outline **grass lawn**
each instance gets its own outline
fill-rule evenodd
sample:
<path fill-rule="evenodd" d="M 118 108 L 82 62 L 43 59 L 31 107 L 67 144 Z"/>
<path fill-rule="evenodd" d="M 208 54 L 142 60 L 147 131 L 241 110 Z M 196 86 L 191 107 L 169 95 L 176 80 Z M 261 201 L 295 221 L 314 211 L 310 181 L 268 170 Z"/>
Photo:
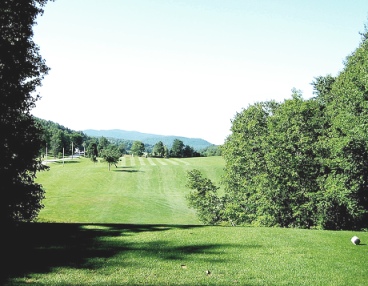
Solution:
<path fill-rule="evenodd" d="M 184 159 L 174 162 L 132 158 L 127 157 L 109 171 L 105 163 L 94 164 L 85 159 L 75 159 L 67 163 L 51 163 L 50 171 L 41 173 L 37 179 L 46 188 L 45 208 L 41 211 L 39 222 L 20 226 L 4 231 L 1 285 L 367 285 L 368 277 L 368 232 L 329 231 L 271 228 L 204 226 L 198 222 L 193 211 L 186 207 L 185 194 L 189 191 L 185 186 L 186 171 L 195 168 L 201 170 L 205 176 L 217 183 L 221 175 L 224 162 L 218 157 Z M 361 238 L 361 245 L 354 245 L 349 241 L 354 234 Z"/>
<path fill-rule="evenodd" d="M 186 225 L 148 225 L 49 223 L 39 223 L 19 227 L 6 245 L 7 255 L 2 257 L 5 262 L 1 269 L 11 276 L 4 285 L 367 285 L 368 277 L 368 249 L 365 243 L 368 239 L 368 233 L 359 233 L 363 244 L 356 246 L 349 241 L 355 233 L 344 231 L 325 231 L 271 228 L 194 226 Z"/>
<path fill-rule="evenodd" d="M 122 159 L 116 167 L 112 166 L 109 172 L 107 163 L 93 163 L 89 160 L 84 158 L 55 163 L 50 163 L 50 171 L 39 173 L 37 181 L 43 184 L 46 191 L 46 198 L 43 202 L 46 207 L 40 212 L 39 221 L 58 222 L 122 223 L 185 224 L 199 224 L 194 211 L 187 207 L 185 196 L 190 190 L 186 187 L 186 171 L 196 168 L 202 171 L 204 175 L 218 183 L 224 167 L 224 160 L 220 157 L 199 158 L 177 159 L 172 158 L 168 159 L 145 158 L 131 157 L 127 156 Z"/>

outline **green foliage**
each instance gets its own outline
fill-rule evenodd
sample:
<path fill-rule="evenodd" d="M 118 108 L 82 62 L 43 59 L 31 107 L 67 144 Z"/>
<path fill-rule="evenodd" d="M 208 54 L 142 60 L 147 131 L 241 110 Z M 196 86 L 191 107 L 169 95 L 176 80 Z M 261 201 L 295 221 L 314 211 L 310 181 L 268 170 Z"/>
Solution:
<path fill-rule="evenodd" d="M 153 150 L 152 152 L 154 156 L 163 157 L 164 157 L 165 151 L 165 147 L 163 143 L 161 142 L 163 141 L 159 141 L 154 145 Z"/>
<path fill-rule="evenodd" d="M 104 148 L 106 148 L 110 145 L 118 146 L 121 154 L 126 154 L 130 153 L 141 156 L 145 152 L 150 153 L 154 156 L 170 158 L 170 149 L 161 141 L 159 141 L 153 146 L 138 140 L 135 140 L 143 144 L 143 148 L 141 144 L 140 144 L 133 147 L 135 141 L 102 136 L 96 137 L 90 137 L 80 131 L 75 131 L 53 122 L 37 118 L 34 119 L 42 126 L 42 137 L 45 141 L 45 146 L 42 146 L 41 153 L 45 155 L 45 151 L 48 147 L 48 152 L 52 152 L 55 157 L 60 153 L 62 154 L 64 148 L 65 155 L 71 155 L 73 150 L 71 149 L 72 145 L 76 149 L 86 151 L 86 155 L 94 162 Z M 181 152 L 183 157 L 199 157 L 201 154 L 192 147 L 188 145 L 183 145 Z M 137 146 L 140 150 L 136 150 Z"/>
<path fill-rule="evenodd" d="M 98 140 L 95 138 L 90 140 L 87 143 L 87 148 L 85 156 L 89 158 L 94 162 L 97 162 L 98 152 Z"/>
<path fill-rule="evenodd" d="M 119 159 L 121 156 L 122 155 L 118 147 L 114 145 L 109 145 L 108 147 L 104 148 L 101 152 L 100 156 L 108 163 L 108 169 L 110 170 L 111 165 L 113 164 L 117 167 L 116 163 L 117 164 L 119 160 Z"/>
<path fill-rule="evenodd" d="M 212 145 L 205 148 L 200 151 L 200 155 L 203 156 L 207 157 L 210 156 L 220 156 L 222 155 L 222 151 L 221 146 L 216 145 Z"/>
<path fill-rule="evenodd" d="M 139 156 L 143 155 L 143 154 L 145 150 L 145 145 L 140 141 L 134 141 L 130 151 L 134 155 Z"/>
<path fill-rule="evenodd" d="M 265 161 L 268 179 L 267 186 L 262 186 L 262 190 L 268 190 L 264 195 L 264 200 L 267 201 L 267 209 L 262 209 L 260 214 L 266 212 L 272 217 L 275 224 L 280 226 L 309 228 L 316 225 L 316 207 L 315 194 L 319 191 L 319 187 L 317 179 L 325 174 L 319 172 L 322 168 L 319 153 L 317 148 L 318 144 L 318 138 L 323 135 L 324 130 L 321 127 L 325 118 L 318 102 L 314 100 L 303 100 L 300 94 L 294 92 L 292 100 L 285 100 L 268 120 L 268 135 L 265 139 Z"/>
<path fill-rule="evenodd" d="M 38 118 L 35 118 L 35 121 L 41 126 L 42 132 L 42 137 L 44 142 L 44 146 L 42 146 L 41 153 L 44 154 L 46 148 L 48 148 L 48 152 L 52 152 L 55 157 L 58 153 L 62 153 L 64 148 L 64 153 L 67 155 L 71 155 L 75 149 L 84 150 L 85 148 L 85 142 L 86 142 L 92 139 L 80 131 L 75 131 L 56 123 Z M 73 146 L 74 150 L 71 150 Z"/>
<path fill-rule="evenodd" d="M 179 140 L 180 139 L 175 139 L 173 142 L 170 152 L 170 156 L 172 157 L 176 157 L 180 158 L 183 157 L 184 153 L 184 149 L 185 145 L 184 145 L 183 141 Z"/>
<path fill-rule="evenodd" d="M 226 162 L 224 180 L 223 180 L 229 201 L 226 207 L 225 215 L 227 220 L 234 224 L 247 223 L 253 222 L 257 216 L 257 210 L 265 207 L 264 203 L 258 192 L 266 192 L 270 189 L 267 185 L 269 181 L 266 162 L 265 164 L 265 139 L 268 133 L 267 124 L 268 117 L 278 108 L 278 104 L 274 102 L 265 102 L 252 105 L 245 109 L 241 113 L 237 113 L 232 123 L 232 133 L 223 145 L 222 152 L 224 158 Z"/>
<path fill-rule="evenodd" d="M 30 113 L 40 96 L 35 93 L 45 75 L 48 73 L 48 69 L 39 52 L 39 48 L 33 41 L 33 32 L 32 28 L 38 15 L 43 13 L 42 7 L 46 4 L 46 0 L 32 1 L 0 1 L 0 100 L 0 128 L 1 132 L 0 147 L 0 167 L 1 189 L 0 212 L 0 222 L 31 221 L 35 219 L 43 206 L 41 202 L 44 197 L 44 191 L 41 185 L 34 183 L 37 171 L 47 169 L 42 164 L 39 156 L 42 144 L 42 133 L 39 126 Z"/>
<path fill-rule="evenodd" d="M 227 139 L 222 150 L 226 165 L 224 179 L 227 200 L 223 214 L 223 219 L 237 224 L 246 223 L 257 225 L 308 228 L 341 229 L 362 229 L 368 227 L 368 168 L 366 163 L 368 159 L 368 80 L 368 42 L 364 40 L 354 53 L 347 57 L 344 70 L 335 78 L 331 76 L 317 77 L 313 83 L 316 97 L 308 100 L 303 99 L 300 91 L 293 89 L 292 98 L 278 104 L 274 102 L 255 103 L 236 115 L 232 123 L 231 134 Z"/>
<path fill-rule="evenodd" d="M 65 147 L 64 149 L 66 139 L 65 134 L 60 130 L 56 130 L 53 134 L 50 141 L 50 145 L 49 145 L 52 151 L 53 156 L 55 156 L 56 157 L 60 152 L 62 155 L 63 151 L 63 148 L 65 152 Z"/>
<path fill-rule="evenodd" d="M 109 146 L 110 144 L 109 140 L 108 139 L 104 137 L 100 137 L 99 139 L 98 137 L 98 143 L 97 147 L 98 153 L 101 157 L 102 156 L 103 150 Z"/>
<path fill-rule="evenodd" d="M 118 144 L 118 148 L 121 154 L 126 154 L 127 150 L 127 145 L 123 142 L 121 142 Z"/>
<path fill-rule="evenodd" d="M 326 143 L 329 151 L 329 156 L 325 161 L 328 172 L 322 182 L 321 187 L 326 195 L 322 198 L 320 208 L 326 213 L 320 224 L 328 228 L 367 228 L 368 214 L 368 192 L 367 188 L 368 176 L 367 162 L 368 156 L 368 81 L 367 77 L 368 69 L 368 43 L 365 38 L 359 47 L 346 60 L 344 69 L 335 80 L 330 92 L 331 102 L 326 108 L 327 115 L 330 120 L 330 126 L 328 130 Z"/>
<path fill-rule="evenodd" d="M 221 213 L 223 210 L 223 204 L 222 199 L 218 197 L 217 192 L 219 188 L 214 185 L 210 179 L 204 178 L 200 171 L 196 169 L 187 172 L 187 182 L 186 186 L 195 190 L 190 192 L 187 196 L 188 203 L 190 207 L 195 209 L 197 213 L 199 220 L 206 224 L 211 224 L 209 225 L 218 224 L 221 220 Z"/>

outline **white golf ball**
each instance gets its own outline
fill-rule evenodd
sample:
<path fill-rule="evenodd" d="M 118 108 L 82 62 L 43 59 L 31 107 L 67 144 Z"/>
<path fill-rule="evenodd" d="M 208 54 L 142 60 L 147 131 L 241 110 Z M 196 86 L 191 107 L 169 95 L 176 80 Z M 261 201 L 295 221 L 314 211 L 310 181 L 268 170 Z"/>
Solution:
<path fill-rule="evenodd" d="M 351 239 L 351 242 L 356 245 L 360 244 L 360 240 L 357 236 L 353 236 Z"/>

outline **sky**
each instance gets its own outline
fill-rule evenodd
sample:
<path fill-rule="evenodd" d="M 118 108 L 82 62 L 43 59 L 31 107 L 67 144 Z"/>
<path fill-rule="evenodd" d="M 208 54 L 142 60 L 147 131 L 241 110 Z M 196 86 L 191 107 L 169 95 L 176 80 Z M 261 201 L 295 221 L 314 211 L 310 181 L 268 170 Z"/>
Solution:
<path fill-rule="evenodd" d="M 315 77 L 328 75 L 336 76 L 342 71 L 345 58 L 357 48 L 368 19 L 368 2 L 363 0 L 173 0 L 57 0 L 47 4 L 34 29 L 34 40 L 51 70 L 37 90 L 41 97 L 31 113 L 37 117 L 54 122 L 76 131 L 91 129 L 103 130 L 117 129 L 162 135 L 169 135 L 204 139 L 213 144 L 222 144 L 231 132 L 231 123 L 237 114 L 255 102 L 273 100 L 280 102 L 290 98 L 292 88 L 301 90 L 305 99 L 313 96 L 312 83 Z"/>

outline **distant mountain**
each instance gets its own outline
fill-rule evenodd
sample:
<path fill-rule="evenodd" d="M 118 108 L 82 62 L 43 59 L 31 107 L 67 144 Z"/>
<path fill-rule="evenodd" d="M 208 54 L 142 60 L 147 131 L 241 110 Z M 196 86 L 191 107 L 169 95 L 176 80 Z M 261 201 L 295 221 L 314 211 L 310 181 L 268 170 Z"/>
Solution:
<path fill-rule="evenodd" d="M 206 140 L 198 138 L 191 138 L 179 136 L 171 136 L 143 133 L 135 131 L 127 131 L 118 129 L 106 130 L 100 130 L 88 129 L 82 131 L 87 135 L 93 137 L 100 137 L 121 139 L 135 141 L 140 141 L 145 144 L 154 145 L 160 141 L 165 145 L 171 148 L 172 144 L 175 139 L 181 140 L 184 144 L 190 146 L 194 149 L 198 151 L 214 145 Z"/>

